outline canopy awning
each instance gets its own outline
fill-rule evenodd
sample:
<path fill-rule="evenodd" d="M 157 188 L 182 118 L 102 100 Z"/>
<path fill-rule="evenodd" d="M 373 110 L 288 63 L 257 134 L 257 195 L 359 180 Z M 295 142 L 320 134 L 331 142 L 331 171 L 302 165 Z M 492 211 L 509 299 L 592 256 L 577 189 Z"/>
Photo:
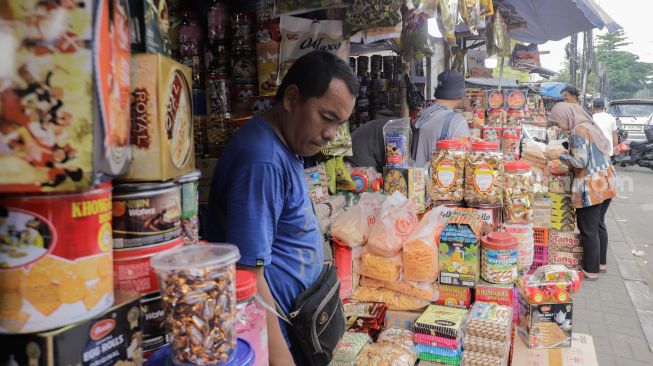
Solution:
<path fill-rule="evenodd" d="M 540 86 L 540 94 L 543 96 L 553 98 L 557 100 L 563 100 L 562 94 L 562 90 L 568 85 L 561 82 L 543 82 Z"/>
<path fill-rule="evenodd" d="M 509 31 L 511 38 L 524 42 L 540 44 L 550 41 L 557 41 L 574 34 L 596 28 L 606 28 L 610 32 L 618 31 L 622 27 L 608 16 L 606 12 L 602 9 L 592 0 L 494 0 L 502 13 L 514 13 L 526 22 L 526 26 L 514 28 Z"/>

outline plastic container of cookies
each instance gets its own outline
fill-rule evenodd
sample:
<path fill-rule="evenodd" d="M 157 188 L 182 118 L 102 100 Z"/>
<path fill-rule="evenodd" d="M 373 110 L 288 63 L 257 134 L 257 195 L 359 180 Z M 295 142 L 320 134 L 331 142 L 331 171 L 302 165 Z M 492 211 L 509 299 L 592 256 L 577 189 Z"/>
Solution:
<path fill-rule="evenodd" d="M 164 310 L 166 314 L 166 327 L 171 337 L 171 358 L 175 365 L 182 365 L 190 363 L 197 365 L 223 365 L 230 361 L 236 348 L 236 313 L 235 264 L 240 258 L 238 248 L 230 244 L 212 244 L 181 247 L 161 253 L 152 258 L 151 264 L 159 278 Z"/>

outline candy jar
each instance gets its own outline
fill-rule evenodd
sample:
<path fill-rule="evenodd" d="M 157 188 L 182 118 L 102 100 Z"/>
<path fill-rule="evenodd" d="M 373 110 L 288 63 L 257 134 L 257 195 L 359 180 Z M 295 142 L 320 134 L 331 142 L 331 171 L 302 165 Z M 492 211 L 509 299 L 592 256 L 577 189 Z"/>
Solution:
<path fill-rule="evenodd" d="M 242 270 L 236 270 L 236 296 L 237 300 L 236 311 L 236 329 L 238 337 L 248 342 L 255 351 L 256 358 L 254 366 L 266 366 L 268 363 L 268 348 L 266 314 L 265 308 L 261 305 L 257 299 L 257 281 L 254 273 Z"/>

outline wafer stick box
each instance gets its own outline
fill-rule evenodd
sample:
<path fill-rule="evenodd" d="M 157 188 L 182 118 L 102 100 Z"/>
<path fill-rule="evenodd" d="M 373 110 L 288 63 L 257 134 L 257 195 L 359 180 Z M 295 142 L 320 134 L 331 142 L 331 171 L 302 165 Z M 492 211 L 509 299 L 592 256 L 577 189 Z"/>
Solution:
<path fill-rule="evenodd" d="M 25 1 L 19 0 L 3 0 L 0 6 L 0 45 L 3 61 L 0 70 L 0 168 L 0 192 L 53 192 L 86 190 L 126 171 L 129 164 L 129 130 L 130 47 L 126 0 Z"/>
<path fill-rule="evenodd" d="M 454 213 L 445 226 L 440 235 L 440 251 L 439 255 L 440 283 L 443 284 L 469 287 L 473 287 L 478 283 L 480 271 L 479 252 L 479 241 L 482 219 L 475 209 L 459 208 Z"/>
<path fill-rule="evenodd" d="M 572 320 L 573 306 L 572 302 L 560 303 L 550 303 L 530 304 L 520 291 L 519 300 L 519 321 L 517 331 L 520 337 L 528 348 L 538 349 L 571 347 L 572 342 Z"/>

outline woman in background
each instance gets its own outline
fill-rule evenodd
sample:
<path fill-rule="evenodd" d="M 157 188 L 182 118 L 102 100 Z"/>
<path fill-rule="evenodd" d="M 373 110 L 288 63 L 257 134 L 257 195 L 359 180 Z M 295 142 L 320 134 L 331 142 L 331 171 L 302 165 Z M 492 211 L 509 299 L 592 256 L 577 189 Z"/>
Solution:
<path fill-rule="evenodd" d="M 572 185 L 572 200 L 576 209 L 577 224 L 581 234 L 581 242 L 583 246 L 583 265 L 585 278 L 589 280 L 597 280 L 599 272 L 607 272 L 607 258 L 608 235 L 605 223 L 605 215 L 611 199 L 616 196 L 615 183 L 615 172 L 609 158 L 610 142 L 604 135 L 599 127 L 579 104 L 562 102 L 554 106 L 548 119 L 564 131 L 570 131 L 570 147 L 569 152 L 562 150 L 551 150 L 547 153 L 547 157 L 552 160 L 559 159 L 570 167 L 574 173 L 574 179 Z"/>

